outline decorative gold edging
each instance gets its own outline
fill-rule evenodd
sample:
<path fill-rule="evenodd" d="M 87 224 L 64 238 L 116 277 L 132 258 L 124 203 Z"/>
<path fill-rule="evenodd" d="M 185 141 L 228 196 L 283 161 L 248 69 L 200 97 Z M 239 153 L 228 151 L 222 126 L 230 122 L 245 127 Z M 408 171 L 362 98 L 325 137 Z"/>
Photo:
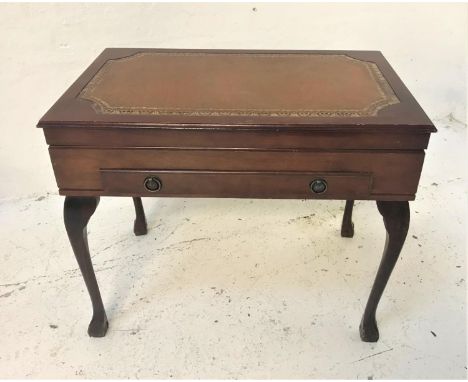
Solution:
<path fill-rule="evenodd" d="M 207 109 L 191 110 L 174 108 L 168 109 L 162 109 L 154 107 L 137 107 L 113 106 L 109 104 L 102 99 L 93 95 L 94 91 L 103 79 L 106 72 L 110 70 L 110 67 L 113 61 L 129 61 L 145 55 L 196 56 L 204 56 L 217 53 L 177 52 L 142 52 L 127 57 L 108 60 L 78 95 L 79 98 L 85 99 L 93 102 L 93 108 L 97 113 L 110 114 L 153 115 L 186 116 L 247 116 L 282 117 L 357 117 L 376 116 L 379 110 L 383 108 L 400 102 L 393 90 L 384 77 L 375 63 L 356 59 L 343 54 L 329 55 L 315 55 L 318 57 L 327 57 L 331 56 L 338 57 L 353 61 L 357 61 L 365 65 L 370 75 L 376 82 L 378 91 L 382 98 L 378 99 L 362 109 L 328 110 L 282 110 L 266 109 L 262 110 L 254 109 Z M 263 57 L 272 57 L 285 56 L 290 54 L 284 53 L 273 54 L 259 53 L 225 53 L 225 54 L 258 56 Z M 293 54 L 296 56 L 308 57 L 311 55 L 303 54 Z"/>

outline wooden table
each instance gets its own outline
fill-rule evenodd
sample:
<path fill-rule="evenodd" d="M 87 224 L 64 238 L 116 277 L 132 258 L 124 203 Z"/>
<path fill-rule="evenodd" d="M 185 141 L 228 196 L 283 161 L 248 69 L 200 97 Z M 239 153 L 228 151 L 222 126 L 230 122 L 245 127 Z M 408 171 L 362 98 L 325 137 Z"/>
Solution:
<path fill-rule="evenodd" d="M 146 234 L 146 221 L 140 197 L 219 197 L 242 198 L 328 199 L 347 199 L 341 231 L 343 237 L 353 237 L 352 211 L 354 200 L 376 200 L 388 234 L 382 260 L 360 326 L 362 341 L 377 341 L 379 336 L 375 315 L 378 303 L 403 246 L 408 229 L 410 216 L 408 201 L 414 200 L 430 135 L 436 129 L 381 53 L 376 51 L 250 51 L 139 49 L 106 49 L 37 123 L 44 131 L 60 194 L 65 196 L 64 217 L 66 229 L 92 301 L 93 315 L 88 331 L 90 336 L 99 337 L 106 335 L 108 323 L 89 253 L 86 227 L 98 204 L 100 196 L 132 196 L 136 213 L 134 228 L 135 235 Z"/>

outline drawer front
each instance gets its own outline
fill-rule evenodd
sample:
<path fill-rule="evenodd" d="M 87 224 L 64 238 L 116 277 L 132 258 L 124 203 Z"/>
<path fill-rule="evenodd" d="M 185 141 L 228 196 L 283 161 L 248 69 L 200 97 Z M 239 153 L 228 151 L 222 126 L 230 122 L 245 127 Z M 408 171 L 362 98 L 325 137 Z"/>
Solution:
<path fill-rule="evenodd" d="M 58 186 L 62 195 L 82 196 L 91 195 L 144 195 L 146 191 L 141 191 L 142 178 L 137 178 L 140 171 L 159 174 L 166 172 L 167 181 L 179 186 L 170 189 L 171 195 L 198 196 L 221 196 L 228 195 L 227 191 L 222 191 L 222 184 L 226 183 L 231 190 L 230 196 L 242 196 L 249 197 L 255 193 L 248 191 L 240 191 L 238 183 L 251 188 L 260 197 L 280 197 L 348 198 L 382 200 L 414 200 L 424 159 L 424 150 L 393 151 L 381 150 L 369 150 L 309 151 L 218 149 L 171 149 L 149 148 L 116 149 L 102 148 L 49 147 L 50 154 Z M 316 176 L 331 176 L 329 193 L 318 196 L 309 194 L 299 187 L 299 173 L 305 174 L 301 184 L 307 184 Z M 190 179 L 190 183 L 204 183 L 195 187 L 181 184 L 181 178 Z M 124 170 L 121 174 L 111 178 L 107 171 Z M 129 186 L 123 185 L 124 181 L 116 181 L 118 177 L 130 181 Z M 371 179 L 370 183 L 362 181 L 363 173 Z M 364 192 L 364 183 L 371 185 Z M 167 195 L 165 186 L 160 195 Z M 291 184 L 286 186 L 278 183 Z"/>
<path fill-rule="evenodd" d="M 171 196 L 262 198 L 318 198 L 322 199 L 365 198 L 370 197 L 371 181 L 371 174 L 359 173 L 328 173 L 306 172 L 243 172 L 221 171 L 165 171 L 101 170 L 103 188 L 106 195 Z"/>

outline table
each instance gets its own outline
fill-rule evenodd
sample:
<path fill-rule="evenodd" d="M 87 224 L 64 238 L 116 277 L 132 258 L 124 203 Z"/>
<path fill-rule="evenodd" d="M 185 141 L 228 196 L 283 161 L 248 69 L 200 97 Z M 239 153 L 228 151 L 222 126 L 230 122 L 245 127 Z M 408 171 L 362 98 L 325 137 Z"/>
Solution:
<path fill-rule="evenodd" d="M 141 197 L 206 197 L 346 200 L 341 231 L 343 237 L 353 237 L 352 213 L 354 200 L 375 200 L 387 233 L 383 257 L 360 324 L 360 336 L 363 341 L 375 342 L 380 337 L 375 317 L 377 306 L 405 241 L 410 221 L 409 201 L 414 200 L 430 135 L 437 130 L 381 53 L 377 51 L 259 51 L 140 49 L 105 49 L 41 119 L 37 126 L 43 128 L 60 194 L 65 196 L 64 219 L 67 232 L 91 299 L 94 314 L 87 330 L 91 337 L 103 337 L 107 332 L 108 322 L 89 253 L 86 227 L 98 204 L 100 196 L 133 196 L 136 215 L 133 229 L 136 235 L 147 234 L 146 222 Z"/>

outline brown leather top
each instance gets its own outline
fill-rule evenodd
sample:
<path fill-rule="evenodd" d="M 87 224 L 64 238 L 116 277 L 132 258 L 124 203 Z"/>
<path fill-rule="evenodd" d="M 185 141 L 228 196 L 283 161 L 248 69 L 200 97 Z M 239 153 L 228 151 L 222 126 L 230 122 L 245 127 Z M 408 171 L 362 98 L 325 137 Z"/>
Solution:
<path fill-rule="evenodd" d="M 177 126 L 189 124 L 207 126 L 254 126 L 277 125 L 310 127 L 377 126 L 418 126 L 423 129 L 433 131 L 431 122 L 379 52 L 313 51 L 213 51 L 122 49 L 107 49 L 97 59 L 39 122 L 39 127 L 62 125 L 100 126 L 104 125 L 127 126 Z"/>
<path fill-rule="evenodd" d="M 373 116 L 383 107 L 400 102 L 375 64 L 351 58 L 345 55 L 299 54 L 197 53 L 145 52 L 120 59 L 107 61 L 78 96 L 93 102 L 98 113 L 109 114 L 199 115 L 268 116 Z"/>

